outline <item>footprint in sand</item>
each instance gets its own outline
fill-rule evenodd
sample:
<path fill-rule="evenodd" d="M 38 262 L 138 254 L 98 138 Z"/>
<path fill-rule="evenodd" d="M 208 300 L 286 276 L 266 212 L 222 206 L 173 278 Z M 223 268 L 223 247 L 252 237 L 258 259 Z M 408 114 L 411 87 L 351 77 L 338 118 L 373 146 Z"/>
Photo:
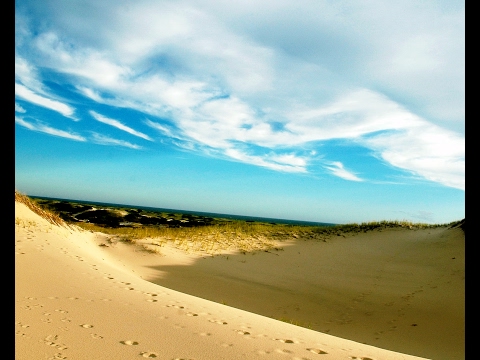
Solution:
<path fill-rule="evenodd" d="M 320 349 L 314 348 L 308 348 L 307 350 L 313 353 L 318 354 L 328 354 L 328 353 Z"/>
<path fill-rule="evenodd" d="M 294 343 L 294 342 L 293 340 L 285 339 L 274 339 L 283 343 Z"/>
<path fill-rule="evenodd" d="M 270 353 L 270 351 L 266 350 L 257 350 L 256 353 L 260 355 L 269 355 Z"/>
<path fill-rule="evenodd" d="M 145 358 L 157 358 L 158 356 L 158 354 L 154 352 L 141 352 L 140 355 Z"/>
<path fill-rule="evenodd" d="M 61 353 L 58 353 L 54 354 L 54 356 L 49 358 L 48 360 L 63 360 L 68 359 L 67 356 L 66 356 Z"/>
<path fill-rule="evenodd" d="M 159 300 L 153 299 L 148 299 L 145 301 L 150 302 L 156 302 Z"/>
<path fill-rule="evenodd" d="M 90 336 L 95 339 L 103 339 L 103 336 L 97 334 L 91 333 Z"/>
<path fill-rule="evenodd" d="M 63 344 L 59 344 L 54 341 L 58 340 L 58 335 L 48 335 L 44 340 L 44 342 L 45 344 L 56 348 L 59 350 L 64 350 L 69 349 Z"/>
<path fill-rule="evenodd" d="M 198 314 L 194 313 L 186 313 L 186 315 L 191 317 L 198 316 Z"/>
<path fill-rule="evenodd" d="M 184 307 L 183 306 L 173 305 L 165 305 L 165 307 L 173 307 L 179 309 L 184 309 Z"/>
<path fill-rule="evenodd" d="M 43 340 L 48 341 L 54 341 L 58 339 L 58 335 L 49 335 Z"/>
<path fill-rule="evenodd" d="M 292 351 L 285 349 L 275 349 L 276 352 L 282 354 L 291 354 L 292 352 Z"/>
<path fill-rule="evenodd" d="M 121 344 L 133 346 L 134 345 L 138 345 L 139 343 L 137 341 L 127 340 L 125 341 L 120 341 Z"/>
<path fill-rule="evenodd" d="M 237 330 L 237 332 L 236 330 L 237 334 L 244 335 L 250 335 L 250 332 L 242 330 Z"/>
<path fill-rule="evenodd" d="M 80 326 L 84 328 L 93 328 L 93 325 L 87 324 L 81 324 Z"/>

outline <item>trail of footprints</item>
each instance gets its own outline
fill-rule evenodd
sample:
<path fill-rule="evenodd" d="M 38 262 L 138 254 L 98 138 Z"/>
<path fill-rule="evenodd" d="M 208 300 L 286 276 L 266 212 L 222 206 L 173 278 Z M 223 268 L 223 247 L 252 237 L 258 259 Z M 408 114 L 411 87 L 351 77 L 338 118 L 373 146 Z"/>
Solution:
<path fill-rule="evenodd" d="M 47 345 L 54 347 L 59 350 L 67 350 L 68 348 L 65 344 L 57 342 L 57 341 L 59 337 L 58 335 L 49 335 L 44 339 L 44 343 Z"/>
<path fill-rule="evenodd" d="M 210 313 L 197 313 L 189 311 L 186 307 L 177 302 L 170 301 L 163 304 L 164 307 L 179 311 L 186 316 L 193 317 L 201 317 L 207 315 L 206 320 L 211 323 L 219 325 L 226 325 L 229 323 L 222 319 L 209 317 Z M 58 335 L 52 334 L 44 338 L 44 344 L 53 347 L 59 351 L 65 351 L 69 348 L 60 341 Z M 258 338 L 264 338 L 268 336 L 264 334 L 253 335 L 250 327 L 245 324 L 240 329 L 232 330 L 241 336 L 246 336 L 253 339 Z M 35 303 L 23 306 L 23 309 L 28 310 L 43 308 L 36 297 L 25 297 L 25 301 Z M 271 340 L 279 342 L 289 346 L 301 345 L 300 341 L 284 338 L 272 338 Z M 16 336 L 27 337 L 26 331 L 31 325 L 16 322 L 20 329 L 16 332 Z M 137 354 L 144 358 L 157 358 L 160 356 L 158 352 L 152 351 L 141 351 Z M 141 293 L 147 297 L 146 301 L 154 303 L 158 303 L 159 294 L 155 293 L 143 292 Z M 324 355 L 329 353 L 319 348 L 309 347 L 304 349 L 309 352 L 316 355 Z M 139 341 L 127 339 L 128 340 L 120 340 L 119 344 L 126 346 L 141 346 Z M 276 348 L 274 352 L 293 356 L 295 352 L 289 348 Z M 67 359 L 67 356 L 62 352 L 58 352 L 48 359 L 50 360 Z M 87 323 L 82 323 L 77 325 L 88 330 L 94 329 L 94 325 Z M 129 290 L 134 290 L 131 283 L 127 282 L 117 282 Z M 361 357 L 351 356 L 347 359 L 356 360 L 375 360 L 368 357 Z M 97 340 L 101 340 L 105 337 L 96 333 L 90 333 L 91 338 Z M 66 309 L 55 309 L 54 312 L 63 315 L 69 314 Z M 41 322 L 52 323 L 51 317 L 41 318 Z M 205 337 L 213 335 L 208 332 L 201 332 L 196 334 Z M 72 323 L 71 319 L 64 317 L 59 320 L 65 323 Z M 116 280 L 109 274 L 105 274 L 104 278 L 110 280 Z M 82 299 L 75 297 L 69 297 L 68 299 L 73 301 Z M 227 347 L 234 346 L 234 344 L 221 344 L 221 346 Z M 43 316 L 50 316 L 53 314 L 45 311 Z M 55 300 L 60 299 L 57 297 L 48 297 L 49 300 Z M 259 351 L 263 354 L 268 354 L 272 351 Z M 177 323 L 175 327 L 186 328 Z M 168 316 L 163 316 L 158 318 L 168 319 Z M 113 301 L 110 299 L 101 299 L 104 301 Z M 175 358 L 174 360 L 181 360 L 184 358 Z M 69 328 L 64 328 L 66 332 Z M 89 299 L 83 299 L 85 302 Z M 168 295 L 166 293 L 161 295 Z M 308 358 L 301 358 L 306 360 Z"/>
<path fill-rule="evenodd" d="M 64 351 L 68 350 L 68 346 L 61 342 L 59 335 L 51 334 L 44 338 L 43 342 L 47 345 L 53 347 L 59 351 Z M 245 336 L 252 338 L 264 338 L 268 335 L 261 334 L 253 335 L 248 324 L 244 324 L 238 329 L 234 330 L 238 335 Z M 170 303 L 162 306 L 182 311 L 187 316 L 199 316 L 199 314 L 188 311 L 186 307 L 177 303 Z M 302 342 L 286 338 L 272 338 L 271 340 L 279 342 L 288 345 L 300 345 Z M 141 351 L 138 355 L 144 358 L 156 358 L 160 356 L 158 352 L 152 351 Z M 37 298 L 31 297 L 25 297 L 29 301 L 35 301 L 35 304 L 25 306 L 24 310 L 30 310 L 34 308 L 40 308 L 44 306 L 39 304 Z M 139 341 L 127 339 L 119 341 L 119 344 L 127 346 L 140 346 Z M 316 355 L 324 355 L 329 353 L 319 348 L 313 348 L 309 347 L 304 350 Z M 293 355 L 295 351 L 285 348 L 276 348 L 273 352 L 289 355 Z M 211 323 L 227 326 L 228 322 L 221 319 L 213 318 L 206 318 Z M 62 359 L 67 359 L 67 357 L 63 352 L 59 352 L 49 359 L 53 360 Z M 375 360 L 368 357 L 362 357 L 350 356 L 349 359 L 354 360 Z M 103 336 L 95 333 L 90 333 L 90 338 L 100 340 L 104 338 Z M 94 325 L 87 323 L 77 325 L 85 329 L 93 329 Z M 23 330 L 27 329 L 31 326 L 20 322 L 15 323 Z M 55 309 L 54 312 L 67 315 L 68 311 L 63 309 Z M 213 334 L 206 332 L 202 332 L 197 335 L 207 337 Z M 158 294 L 150 293 L 142 293 L 152 298 L 158 296 Z M 20 336 L 28 336 L 20 330 L 15 333 Z M 266 356 L 272 351 L 259 351 Z M 53 314 L 44 311 L 43 316 L 49 316 Z M 235 346 L 232 344 L 221 344 L 226 347 Z M 70 297 L 69 300 L 79 300 L 79 298 L 74 297 Z M 64 318 L 60 320 L 71 322 L 70 319 Z M 58 299 L 58 297 L 47 297 L 52 300 Z M 200 315 L 212 315 L 208 313 L 200 313 Z"/>

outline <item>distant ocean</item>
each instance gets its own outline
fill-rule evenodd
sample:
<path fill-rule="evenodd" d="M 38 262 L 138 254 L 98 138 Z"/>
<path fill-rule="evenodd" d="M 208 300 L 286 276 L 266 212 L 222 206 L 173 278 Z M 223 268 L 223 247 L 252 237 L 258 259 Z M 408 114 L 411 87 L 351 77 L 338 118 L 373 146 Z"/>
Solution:
<path fill-rule="evenodd" d="M 153 212 L 162 212 L 186 214 L 217 218 L 258 222 L 281 224 L 285 224 L 309 226 L 334 226 L 337 224 L 329 223 L 295 220 L 271 218 L 240 215 L 215 213 L 195 211 L 174 209 L 151 207 L 124 204 L 108 203 L 81 200 L 69 199 L 55 198 L 40 196 L 28 195 L 32 198 L 51 200 L 64 201 L 100 206 L 104 206 L 120 208 L 127 208 L 140 209 Z"/>

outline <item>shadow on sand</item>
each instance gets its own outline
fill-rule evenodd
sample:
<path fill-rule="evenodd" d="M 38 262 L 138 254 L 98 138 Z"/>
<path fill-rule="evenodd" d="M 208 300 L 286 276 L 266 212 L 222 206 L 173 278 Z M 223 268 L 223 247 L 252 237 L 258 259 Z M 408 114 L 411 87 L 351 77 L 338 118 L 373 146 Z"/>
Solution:
<path fill-rule="evenodd" d="M 326 242 L 307 240 L 298 240 L 278 251 L 208 256 L 200 257 L 189 266 L 173 265 L 162 265 L 153 267 L 160 275 L 147 280 L 165 287 L 216 302 L 333 335 L 391 350 L 429 358 L 461 358 L 464 350 L 464 233 L 459 229 L 437 228 L 420 230 L 391 230 L 359 234 L 345 238 L 334 237 Z"/>

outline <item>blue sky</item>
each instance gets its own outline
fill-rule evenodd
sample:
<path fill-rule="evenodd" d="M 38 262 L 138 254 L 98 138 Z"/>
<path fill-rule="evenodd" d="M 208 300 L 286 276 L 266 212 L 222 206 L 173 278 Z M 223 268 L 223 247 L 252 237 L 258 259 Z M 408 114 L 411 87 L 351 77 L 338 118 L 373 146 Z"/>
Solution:
<path fill-rule="evenodd" d="M 444 224 L 465 217 L 465 9 L 463 1 L 332 1 L 312 0 L 218 1 L 107 0 L 37 1 L 17 0 L 15 10 L 15 189 L 33 195 L 254 216 L 337 223 L 395 220 Z"/>

